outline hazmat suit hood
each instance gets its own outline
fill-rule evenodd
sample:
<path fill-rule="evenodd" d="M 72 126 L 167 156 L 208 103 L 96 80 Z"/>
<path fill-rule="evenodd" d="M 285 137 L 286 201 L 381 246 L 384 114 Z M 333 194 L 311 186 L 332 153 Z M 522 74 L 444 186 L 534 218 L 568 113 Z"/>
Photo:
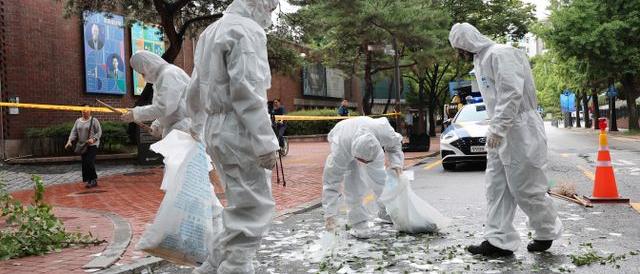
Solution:
<path fill-rule="evenodd" d="M 367 132 L 354 139 L 353 143 L 351 148 L 353 156 L 369 162 L 374 160 L 381 151 L 381 146 L 377 138 L 371 132 Z"/>
<path fill-rule="evenodd" d="M 140 50 L 133 54 L 130 60 L 131 65 L 134 70 L 144 75 L 145 81 L 152 84 L 156 82 L 159 75 L 163 67 L 170 64 L 156 54 L 144 50 Z"/>
<path fill-rule="evenodd" d="M 449 36 L 449 40 L 453 48 L 461 49 L 475 54 L 480 52 L 482 50 L 495 44 L 496 43 L 482 34 L 472 25 L 468 23 L 456 23 L 451 29 Z"/>
<path fill-rule="evenodd" d="M 227 8 L 226 13 L 231 13 L 236 14 L 253 19 L 257 23 L 264 28 L 269 28 L 272 24 L 271 13 L 276 8 L 279 3 L 279 0 L 236 0 Z"/>

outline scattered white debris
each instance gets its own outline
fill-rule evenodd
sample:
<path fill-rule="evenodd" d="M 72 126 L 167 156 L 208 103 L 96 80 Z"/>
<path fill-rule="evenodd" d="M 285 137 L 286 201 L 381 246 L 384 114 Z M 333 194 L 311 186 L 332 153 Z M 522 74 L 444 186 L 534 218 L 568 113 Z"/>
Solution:
<path fill-rule="evenodd" d="M 608 235 L 617 237 L 621 237 L 623 235 L 619 233 L 608 233 Z"/>
<path fill-rule="evenodd" d="M 434 266 L 431 264 L 420 264 L 412 263 L 408 265 L 411 267 L 422 271 L 426 271 L 433 270 Z"/>

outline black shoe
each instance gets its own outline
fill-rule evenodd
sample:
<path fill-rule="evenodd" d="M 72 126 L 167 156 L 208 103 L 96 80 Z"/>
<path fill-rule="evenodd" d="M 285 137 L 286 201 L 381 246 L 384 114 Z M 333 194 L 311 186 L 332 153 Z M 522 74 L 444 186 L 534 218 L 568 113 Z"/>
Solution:
<path fill-rule="evenodd" d="M 494 246 L 487 241 L 483 241 L 480 245 L 474 245 L 467 247 L 467 250 L 471 253 L 475 255 L 476 254 L 481 254 L 479 255 L 494 257 L 492 256 L 500 257 L 505 256 L 509 256 L 513 255 L 513 251 L 502 249 Z"/>
<path fill-rule="evenodd" d="M 97 187 L 98 185 L 97 179 L 94 179 L 90 181 L 90 187 Z"/>
<path fill-rule="evenodd" d="M 91 188 L 91 181 L 86 181 L 88 182 L 84 182 L 85 186 L 85 188 Z"/>
<path fill-rule="evenodd" d="M 553 241 L 551 240 L 532 240 L 527 246 L 527 250 L 531 252 L 540 252 L 548 250 L 552 245 Z"/>

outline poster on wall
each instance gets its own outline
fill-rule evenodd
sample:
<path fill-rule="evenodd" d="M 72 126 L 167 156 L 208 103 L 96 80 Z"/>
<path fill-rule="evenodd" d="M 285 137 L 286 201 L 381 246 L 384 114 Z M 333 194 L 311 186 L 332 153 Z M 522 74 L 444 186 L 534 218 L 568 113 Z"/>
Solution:
<path fill-rule="evenodd" d="M 84 43 L 85 65 L 85 80 L 87 93 L 125 95 L 127 89 L 125 56 L 124 45 L 124 20 L 122 16 L 112 14 L 108 16 L 103 13 L 84 12 L 83 16 L 84 20 Z"/>
<path fill-rule="evenodd" d="M 132 52 L 134 53 L 140 50 L 146 50 L 154 53 L 160 56 L 165 52 L 165 45 L 163 39 L 163 35 L 160 30 L 160 29 L 152 25 L 136 23 L 132 26 L 131 30 Z M 141 95 L 142 92 L 146 84 L 142 75 L 134 71 L 133 75 L 134 95 Z"/>
<path fill-rule="evenodd" d="M 326 72 L 325 67 L 321 64 L 311 64 L 306 66 L 303 70 L 303 95 L 316 96 L 327 96 L 326 76 Z"/>
<path fill-rule="evenodd" d="M 335 69 L 326 69 L 327 94 L 327 97 L 338 98 L 345 98 L 345 74 L 341 70 Z"/>

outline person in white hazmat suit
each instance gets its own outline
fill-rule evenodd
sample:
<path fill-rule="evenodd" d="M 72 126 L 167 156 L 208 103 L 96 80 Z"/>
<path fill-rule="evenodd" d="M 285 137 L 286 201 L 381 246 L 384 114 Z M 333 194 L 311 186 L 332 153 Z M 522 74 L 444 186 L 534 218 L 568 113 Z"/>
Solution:
<path fill-rule="evenodd" d="M 386 153 L 389 161 L 389 168 L 394 170 L 400 176 L 404 163 L 404 155 L 402 151 L 402 136 L 393 130 L 387 118 L 358 117 L 341 121 L 329 132 L 328 139 L 332 151 L 326 160 L 323 175 L 323 182 L 322 203 L 324 211 L 326 231 L 334 231 L 336 227 L 336 220 L 338 213 L 338 202 L 342 182 L 345 201 L 348 208 L 347 220 L 352 229 L 348 231 L 356 238 L 370 238 L 369 221 L 370 217 L 362 200 L 370 188 L 379 199 L 386 181 L 385 162 L 384 154 Z M 391 221 L 382 203 L 378 202 L 378 216 L 385 221 Z"/>
<path fill-rule="evenodd" d="M 276 161 L 276 151 L 280 148 L 272 127 L 267 107 L 267 91 L 272 83 L 267 54 L 267 41 L 264 29 L 271 25 L 271 14 L 278 5 L 278 0 L 235 0 L 229 5 L 222 18 L 207 27 L 199 37 L 194 57 L 195 66 L 187 92 L 187 109 L 192 122 L 191 134 L 194 138 L 203 140 L 221 178 L 227 202 L 222 215 L 223 231 L 211 245 L 209 258 L 193 273 L 254 273 L 253 261 L 262 237 L 267 233 L 273 217 L 275 205 L 271 189 L 271 173 Z"/>
<path fill-rule="evenodd" d="M 153 84 L 154 91 L 151 105 L 136 107 L 121 115 L 121 119 L 126 122 L 141 121 L 154 121 L 151 126 L 152 131 L 151 134 L 157 137 L 165 137 L 171 130 L 175 129 L 183 131 L 188 133 L 190 128 L 190 121 L 187 117 L 184 94 L 190 78 L 181 68 L 167 62 L 159 56 L 153 53 L 143 50 L 135 52 L 130 59 L 131 66 L 137 72 L 142 74 L 146 82 Z"/>
<path fill-rule="evenodd" d="M 542 168 L 546 164 L 547 150 L 547 139 L 542 119 L 536 112 L 537 103 L 534 82 L 526 53 L 510 46 L 497 44 L 483 35 L 473 26 L 467 23 L 457 23 L 452 28 L 448 37 L 452 47 L 458 50 L 458 55 L 469 61 L 473 60 L 476 78 L 490 119 L 487 137 L 487 163 L 486 176 L 487 216 L 484 240 L 480 245 L 467 247 L 470 253 L 491 256 L 509 256 L 519 247 L 520 237 L 513 225 L 514 214 L 518 205 L 528 217 L 529 226 L 535 231 L 534 240 L 527 245 L 528 251 L 544 251 L 550 248 L 553 241 L 561 237 L 562 225 L 551 200 L 546 194 L 548 186 L 546 176 Z"/>

